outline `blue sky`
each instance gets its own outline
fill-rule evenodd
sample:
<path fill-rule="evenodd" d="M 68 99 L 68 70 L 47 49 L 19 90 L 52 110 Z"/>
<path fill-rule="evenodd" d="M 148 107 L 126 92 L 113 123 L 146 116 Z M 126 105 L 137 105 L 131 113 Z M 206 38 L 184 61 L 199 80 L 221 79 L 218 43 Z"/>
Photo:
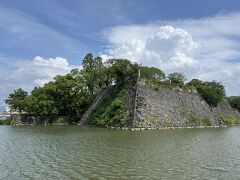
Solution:
<path fill-rule="evenodd" d="M 204 80 L 211 80 L 215 79 L 222 82 L 226 87 L 228 95 L 240 95 L 240 89 L 240 72 L 240 1 L 234 0 L 203 0 L 199 1 L 187 0 L 114 0 L 41 0 L 37 1 L 27 0 L 1 0 L 0 5 L 0 78 L 0 107 L 4 106 L 3 100 L 14 88 L 21 87 L 29 91 L 34 86 L 44 84 L 57 74 L 66 74 L 71 68 L 80 66 L 83 56 L 88 52 L 93 52 L 96 56 L 101 55 L 105 58 L 110 57 L 125 57 L 143 64 L 159 67 L 168 73 L 175 71 L 183 71 L 189 79 L 194 78 L 200 78 Z"/>

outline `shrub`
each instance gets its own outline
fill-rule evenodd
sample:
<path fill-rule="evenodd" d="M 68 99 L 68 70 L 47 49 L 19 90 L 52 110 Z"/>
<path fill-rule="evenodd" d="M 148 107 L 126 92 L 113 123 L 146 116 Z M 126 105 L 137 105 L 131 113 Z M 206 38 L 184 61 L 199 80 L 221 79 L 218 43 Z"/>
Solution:
<path fill-rule="evenodd" d="M 189 123 L 191 123 L 193 125 L 200 125 L 201 121 L 201 120 L 196 113 L 192 112 L 189 114 Z"/>
<path fill-rule="evenodd" d="M 0 120 L 0 125 L 11 125 L 11 120 L 9 119 L 5 119 L 7 120 Z"/>
<path fill-rule="evenodd" d="M 187 114 L 188 122 L 189 123 L 192 125 L 196 125 L 198 126 L 202 125 L 207 126 L 211 126 L 212 124 L 212 122 L 210 118 L 206 117 L 202 117 L 198 116 L 195 112 L 191 112 Z"/>
<path fill-rule="evenodd" d="M 235 117 L 226 115 L 223 115 L 218 118 L 227 125 L 233 125 L 237 124 L 237 121 Z"/>
<path fill-rule="evenodd" d="M 212 123 L 211 119 L 210 119 L 206 117 L 202 119 L 203 125 L 210 126 L 212 125 Z"/>
<path fill-rule="evenodd" d="M 45 124 L 60 125 L 71 124 L 71 116 L 60 116 L 56 117 L 53 117 L 50 119 L 45 120 Z"/>
<path fill-rule="evenodd" d="M 12 126 L 18 125 L 17 124 L 16 120 L 11 120 L 10 123 L 11 127 Z"/>

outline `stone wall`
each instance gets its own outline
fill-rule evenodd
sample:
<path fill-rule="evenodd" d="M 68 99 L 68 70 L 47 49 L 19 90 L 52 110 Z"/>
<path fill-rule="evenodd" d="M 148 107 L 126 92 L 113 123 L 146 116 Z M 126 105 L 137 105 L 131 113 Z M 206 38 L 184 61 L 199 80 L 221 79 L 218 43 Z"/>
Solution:
<path fill-rule="evenodd" d="M 205 126 L 212 125 L 217 126 L 222 124 L 217 117 L 222 114 L 232 115 L 235 113 L 237 118 L 237 113 L 228 105 L 226 110 L 226 101 L 224 104 L 220 104 L 218 108 L 212 109 L 202 98 L 196 90 L 185 90 L 178 88 L 155 88 L 145 84 L 144 82 L 138 82 L 136 89 L 135 105 L 132 127 L 152 127 L 154 128 L 159 127 L 178 126 L 176 127 L 193 126 Z"/>
<path fill-rule="evenodd" d="M 128 110 L 127 111 L 126 113 L 125 111 L 124 118 L 127 119 L 127 120 L 128 124 L 127 122 L 126 126 L 131 127 L 133 123 L 134 118 L 135 106 L 136 102 L 135 104 L 136 98 L 136 91 L 137 85 L 135 84 L 131 84 L 125 88 L 127 88 L 127 92 L 126 103 L 125 101 Z"/>
<path fill-rule="evenodd" d="M 22 115 L 18 114 L 13 114 L 12 117 L 9 118 L 15 121 L 17 125 L 26 125 L 35 124 L 39 124 L 39 121 L 35 119 L 31 116 L 27 114 L 20 114 Z"/>
<path fill-rule="evenodd" d="M 219 117 L 220 116 L 231 116 L 235 118 L 240 124 L 240 113 L 236 110 L 231 107 L 227 100 L 223 100 L 222 102 L 218 104 L 217 108 L 213 108 L 213 112 L 214 116 L 215 119 L 220 120 Z"/>

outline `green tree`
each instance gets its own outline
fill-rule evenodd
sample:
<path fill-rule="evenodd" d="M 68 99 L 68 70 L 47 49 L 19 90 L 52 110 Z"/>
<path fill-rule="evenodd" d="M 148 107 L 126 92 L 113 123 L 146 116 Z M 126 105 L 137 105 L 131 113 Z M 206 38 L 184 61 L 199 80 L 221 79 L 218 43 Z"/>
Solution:
<path fill-rule="evenodd" d="M 73 104 L 72 105 L 77 116 L 81 116 L 86 110 L 94 98 L 95 96 L 89 93 L 86 82 L 82 74 L 82 71 L 78 69 L 73 69 L 70 74 L 73 77 L 72 86 L 70 86 L 69 100 L 70 98 Z"/>
<path fill-rule="evenodd" d="M 28 93 L 20 88 L 17 89 L 13 91 L 15 92 L 9 94 L 8 98 L 5 101 L 6 104 L 10 106 L 9 107 L 13 110 L 14 110 L 18 111 L 21 115 L 22 113 L 26 108 L 26 100 L 25 102 L 27 95 L 28 97 Z"/>
<path fill-rule="evenodd" d="M 98 90 L 102 88 L 105 82 L 106 77 L 104 73 L 105 72 L 105 68 L 103 64 L 102 59 L 103 58 L 99 57 L 94 58 L 92 54 L 90 53 L 88 54 L 87 54 L 83 60 L 82 66 L 83 64 L 83 69 L 81 72 L 86 82 L 88 89 L 91 94 L 95 94 L 99 91 Z"/>
<path fill-rule="evenodd" d="M 183 73 L 173 72 L 175 73 L 172 73 L 168 75 L 168 79 L 172 82 L 170 83 L 181 84 L 183 85 L 186 80 L 186 78 Z"/>
<path fill-rule="evenodd" d="M 86 81 L 87 86 L 90 93 L 93 94 L 94 92 L 94 85 L 96 81 L 95 76 L 96 78 L 95 72 L 93 55 L 90 53 L 86 55 L 83 60 L 82 67 L 83 65 L 83 70 L 82 72 L 84 77 Z"/>
<path fill-rule="evenodd" d="M 237 109 L 240 113 L 240 96 L 231 96 L 227 98 L 228 101 L 231 106 L 231 107 Z"/>
<path fill-rule="evenodd" d="M 51 82 L 47 83 L 42 87 L 35 87 L 31 94 L 27 100 L 28 107 L 27 112 L 36 118 L 40 118 L 41 121 L 51 121 L 54 117 L 59 116 L 65 116 L 70 117 L 81 116 L 89 105 L 94 97 L 94 96 L 89 93 L 85 80 L 82 76 L 80 69 L 73 69 L 70 73 L 63 76 L 57 75 Z"/>
<path fill-rule="evenodd" d="M 202 86 L 203 85 L 203 81 L 202 81 L 198 79 L 192 79 L 191 81 L 186 84 L 188 85 L 198 87 Z"/>
<path fill-rule="evenodd" d="M 157 68 L 153 67 L 142 66 L 138 68 L 140 68 L 141 79 L 142 78 L 150 80 L 156 80 L 160 81 L 166 78 L 165 74 L 164 73 L 164 72 Z"/>
<path fill-rule="evenodd" d="M 214 81 L 210 82 L 201 82 L 203 81 L 196 79 L 194 79 L 187 84 L 195 86 L 199 93 L 206 102 L 212 107 L 216 107 L 218 103 L 222 101 L 222 100 L 225 96 L 225 89 L 223 85 L 219 82 Z"/>
<path fill-rule="evenodd" d="M 197 89 L 202 96 L 208 103 L 210 106 L 215 107 L 216 107 L 219 102 L 221 102 L 226 95 L 225 94 L 225 89 L 223 85 L 219 82 L 214 81 L 210 82 L 205 82 L 204 85 Z"/>
<path fill-rule="evenodd" d="M 79 108 L 86 110 L 88 104 L 90 104 L 95 95 L 93 95 L 88 91 L 86 82 L 84 78 L 81 74 L 81 70 L 80 72 L 76 74 L 76 70 L 73 70 L 72 72 L 64 76 L 57 76 L 54 78 L 55 94 L 56 95 L 54 95 L 57 108 L 59 111 L 59 115 L 66 116 L 73 116 L 80 115 L 79 112 Z M 48 89 L 47 85 L 45 88 Z"/>
<path fill-rule="evenodd" d="M 38 123 L 51 122 L 54 116 L 55 117 L 56 117 L 58 112 L 57 108 L 54 106 L 55 104 L 54 100 L 52 99 L 45 93 L 43 88 L 39 87 L 33 90 L 33 95 L 30 96 L 26 98 L 27 106 L 26 111 L 27 109 L 28 114 L 34 117 L 38 122 Z"/>
<path fill-rule="evenodd" d="M 133 65 L 129 60 L 125 59 L 113 59 L 108 62 L 111 64 L 110 70 L 109 68 L 110 73 L 114 78 L 117 85 L 122 85 L 127 83 L 136 81 L 138 76 L 138 68 L 139 68 L 138 64 L 134 63 Z"/>

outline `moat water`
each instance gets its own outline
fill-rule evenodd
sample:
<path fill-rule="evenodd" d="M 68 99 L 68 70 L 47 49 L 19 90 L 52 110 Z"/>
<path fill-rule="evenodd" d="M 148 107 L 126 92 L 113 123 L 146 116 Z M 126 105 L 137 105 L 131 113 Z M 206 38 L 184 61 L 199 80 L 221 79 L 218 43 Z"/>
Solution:
<path fill-rule="evenodd" d="M 201 129 L 151 130 L 145 131 L 122 131 L 107 129 L 87 128 L 83 128 L 75 126 L 24 126 L 20 127 L 0 126 L 0 179 L 103 179 L 207 179 L 240 179 L 240 127 Z"/>

